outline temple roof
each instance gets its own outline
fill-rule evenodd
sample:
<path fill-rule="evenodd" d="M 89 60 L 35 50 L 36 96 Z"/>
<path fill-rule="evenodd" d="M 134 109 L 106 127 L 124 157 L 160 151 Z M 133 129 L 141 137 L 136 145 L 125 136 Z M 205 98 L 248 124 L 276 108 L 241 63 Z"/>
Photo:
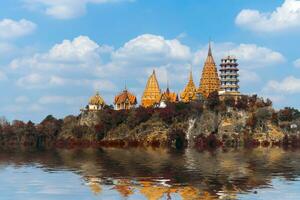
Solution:
<path fill-rule="evenodd" d="M 124 103 L 128 100 L 131 105 L 133 105 L 137 104 L 137 100 L 136 96 L 131 93 L 126 89 L 125 90 L 117 95 L 114 100 L 114 104 L 120 104 Z"/>
<path fill-rule="evenodd" d="M 96 105 L 100 106 L 105 105 L 105 103 L 103 99 L 100 95 L 98 91 L 96 94 L 97 95 L 92 96 L 89 101 L 89 104 L 92 105 Z"/>
<path fill-rule="evenodd" d="M 168 86 L 166 90 L 166 91 L 162 93 L 159 99 L 159 102 L 164 101 L 173 102 L 177 102 L 178 100 L 178 95 L 174 92 L 170 92 L 170 90 Z"/>

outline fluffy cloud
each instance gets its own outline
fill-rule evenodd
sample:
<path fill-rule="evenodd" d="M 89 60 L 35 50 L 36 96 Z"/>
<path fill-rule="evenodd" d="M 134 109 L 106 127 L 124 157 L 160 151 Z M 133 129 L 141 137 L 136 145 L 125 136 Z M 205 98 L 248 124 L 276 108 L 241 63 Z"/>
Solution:
<path fill-rule="evenodd" d="M 24 19 L 18 20 L 20 21 L 15 21 L 11 19 L 4 19 L 0 21 L 0 39 L 11 39 L 18 38 L 23 36 L 28 35 L 35 31 L 36 27 L 36 24 L 30 21 Z"/>
<path fill-rule="evenodd" d="M 186 81 L 189 69 L 194 65 L 195 74 L 199 75 L 205 59 L 207 55 L 207 45 L 198 51 L 192 52 L 189 47 L 183 44 L 177 39 L 166 39 L 161 36 L 148 34 L 143 34 L 127 42 L 122 46 L 115 50 L 111 46 L 100 45 L 86 36 L 80 36 L 72 40 L 65 40 L 60 43 L 55 45 L 47 53 L 37 53 L 32 56 L 14 59 L 10 65 L 15 72 L 25 72 L 17 81 L 18 86 L 30 89 L 51 87 L 74 86 L 83 86 L 106 91 L 117 89 L 116 85 L 120 85 L 120 80 L 124 80 L 121 84 L 125 82 L 138 83 L 145 83 L 152 70 L 156 68 L 159 81 L 165 85 L 169 79 L 171 85 L 178 89 L 182 89 L 179 85 Z M 242 82 L 256 82 L 260 80 L 259 76 L 252 70 L 269 66 L 281 64 L 285 59 L 281 53 L 253 44 L 218 43 L 213 45 L 213 52 L 217 65 L 222 57 L 229 54 L 235 55 L 239 60 Z M 139 86 L 139 93 L 143 89 L 144 85 Z M 129 77 L 136 77 L 134 80 Z"/>
<path fill-rule="evenodd" d="M 25 4 L 25 6 L 31 10 L 36 10 L 44 12 L 45 14 L 58 19 L 69 19 L 78 17 L 84 15 L 86 12 L 86 7 L 88 3 L 98 4 L 113 3 L 127 1 L 134 1 L 132 0 L 23 0 Z"/>
<path fill-rule="evenodd" d="M 162 63 L 167 61 L 165 60 L 188 61 L 191 57 L 191 53 L 189 47 L 186 46 L 180 43 L 180 41 L 176 39 L 172 40 L 167 40 L 161 36 L 154 35 L 148 34 L 144 34 L 133 39 L 128 42 L 122 47 L 116 51 L 113 55 L 113 60 L 129 61 L 128 60 L 135 62 L 149 62 Z"/>
<path fill-rule="evenodd" d="M 300 59 L 298 59 L 293 62 L 295 63 L 293 63 L 296 68 L 300 68 Z"/>
<path fill-rule="evenodd" d="M 291 94 L 300 93 L 300 79 L 297 78 L 293 76 L 289 76 L 280 81 L 272 80 L 268 82 L 264 89 L 263 90 L 264 92 L 268 92 L 284 94 Z"/>
<path fill-rule="evenodd" d="M 221 58 L 227 55 L 233 55 L 238 58 L 241 68 L 245 68 L 249 69 L 260 68 L 276 65 L 283 63 L 285 60 L 284 56 L 280 53 L 272 50 L 266 47 L 262 47 L 255 44 L 244 44 L 224 43 L 213 44 L 213 53 L 217 64 Z M 194 63 L 198 64 L 199 63 L 203 62 L 207 54 L 207 47 L 206 47 L 196 52 Z"/>
<path fill-rule="evenodd" d="M 110 48 L 107 46 L 100 46 L 96 43 L 85 36 L 80 36 L 71 41 L 69 40 L 64 40 L 62 43 L 54 45 L 47 53 L 39 53 L 29 57 L 15 59 L 11 62 L 10 66 L 14 69 L 25 67 L 29 67 L 37 69 L 47 69 L 45 70 L 53 69 L 70 68 L 74 71 L 74 67 L 86 67 L 94 65 L 100 63 L 100 56 L 102 53 L 109 52 Z"/>
<path fill-rule="evenodd" d="M 235 23 L 239 26 L 243 27 L 243 28 L 258 32 L 269 32 L 282 31 L 294 28 L 300 28 L 300 0 L 285 0 L 283 4 L 274 11 L 270 13 L 263 13 L 257 10 L 245 9 L 240 12 L 235 19 Z"/>

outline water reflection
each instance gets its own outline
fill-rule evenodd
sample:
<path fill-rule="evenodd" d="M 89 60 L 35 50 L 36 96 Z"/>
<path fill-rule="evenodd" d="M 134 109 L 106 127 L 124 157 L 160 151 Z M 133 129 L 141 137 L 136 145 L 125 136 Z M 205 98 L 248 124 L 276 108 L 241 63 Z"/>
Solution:
<path fill-rule="evenodd" d="M 300 166 L 300 150 L 286 150 L 279 148 L 260 148 L 251 150 L 243 149 L 220 150 L 212 152 L 199 152 L 194 149 L 187 149 L 183 151 L 177 151 L 165 149 L 118 149 L 111 148 L 105 149 L 64 150 L 40 151 L 18 151 L 0 150 L 0 188 L 1 196 L 6 195 L 4 199 L 125 199 L 147 199 L 151 200 L 164 199 L 181 199 L 185 200 L 202 199 L 257 199 L 266 191 L 274 191 L 286 193 L 286 188 L 281 191 L 280 186 L 287 186 L 291 183 L 299 184 Z M 278 185 L 279 189 L 274 186 Z"/>

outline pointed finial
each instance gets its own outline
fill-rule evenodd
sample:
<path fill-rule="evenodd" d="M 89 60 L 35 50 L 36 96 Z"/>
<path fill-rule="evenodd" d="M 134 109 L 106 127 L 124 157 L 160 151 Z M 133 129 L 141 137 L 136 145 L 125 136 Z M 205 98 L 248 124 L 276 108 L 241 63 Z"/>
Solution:
<path fill-rule="evenodd" d="M 211 40 L 209 40 L 209 45 L 208 56 L 212 56 L 211 45 Z"/>
<path fill-rule="evenodd" d="M 125 87 L 124 91 L 127 91 L 127 84 L 125 80 Z"/>
<path fill-rule="evenodd" d="M 169 80 L 167 78 L 167 87 L 166 92 L 169 93 L 170 92 L 169 85 Z"/>
<path fill-rule="evenodd" d="M 189 80 L 193 80 L 192 67 L 191 65 L 189 76 Z"/>
<path fill-rule="evenodd" d="M 153 76 L 155 73 L 155 69 L 153 69 Z"/>

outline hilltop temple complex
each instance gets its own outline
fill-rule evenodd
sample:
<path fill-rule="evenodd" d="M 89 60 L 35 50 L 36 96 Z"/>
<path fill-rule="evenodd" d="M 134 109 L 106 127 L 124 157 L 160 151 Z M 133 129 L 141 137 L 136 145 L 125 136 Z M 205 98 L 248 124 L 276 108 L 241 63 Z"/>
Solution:
<path fill-rule="evenodd" d="M 237 59 L 232 56 L 228 56 L 221 59 L 220 68 L 220 76 L 219 76 L 217 67 L 214 60 L 212 52 L 211 44 L 209 44 L 208 52 L 201 75 L 199 87 L 197 89 L 193 79 L 192 69 L 190 72 L 188 82 L 183 90 L 180 94 L 180 100 L 176 93 L 170 91 L 169 84 L 165 92 L 161 92 L 160 86 L 156 76 L 155 69 L 149 77 L 141 99 L 141 107 L 156 107 L 163 108 L 167 106 L 167 103 L 175 103 L 181 101 L 185 103 L 208 98 L 213 92 L 217 92 L 222 100 L 227 96 L 232 96 L 236 98 L 240 97 L 239 86 L 239 79 Z M 131 109 L 137 106 L 137 98 L 125 88 L 122 92 L 115 96 L 114 102 L 115 110 Z M 103 109 L 106 103 L 97 91 L 97 94 L 91 98 L 85 110 L 90 111 L 95 111 Z"/>

